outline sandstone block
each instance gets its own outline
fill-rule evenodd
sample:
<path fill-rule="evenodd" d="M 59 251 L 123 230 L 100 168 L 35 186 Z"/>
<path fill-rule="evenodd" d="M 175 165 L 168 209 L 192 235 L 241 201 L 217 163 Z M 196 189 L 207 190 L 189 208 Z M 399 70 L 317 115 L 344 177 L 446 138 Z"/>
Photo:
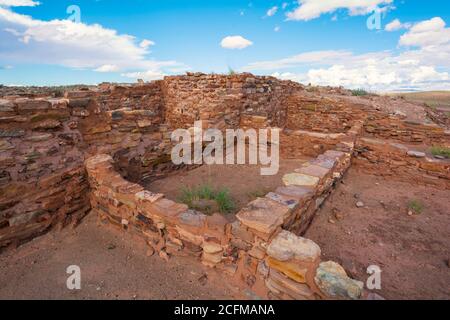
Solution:
<path fill-rule="evenodd" d="M 153 203 L 160 199 L 164 197 L 164 195 L 160 193 L 154 193 L 147 190 L 143 190 L 135 194 L 136 199 L 139 201 L 147 201 L 151 203 Z"/>
<path fill-rule="evenodd" d="M 246 226 L 270 237 L 276 229 L 280 227 L 288 216 L 290 211 L 289 207 L 268 199 L 258 198 L 252 202 L 245 208 L 240 211 L 236 216 L 239 221 Z"/>
<path fill-rule="evenodd" d="M 273 258 L 277 260 L 282 261 L 294 260 L 306 262 L 313 262 L 319 258 L 321 253 L 320 247 L 316 243 L 311 240 L 296 236 L 296 235 L 288 231 L 283 230 L 275 237 L 269 245 L 267 251 L 268 255 Z"/>
<path fill-rule="evenodd" d="M 24 111 L 22 112 L 37 111 L 47 110 L 51 109 L 51 104 L 49 101 L 45 100 L 33 99 L 21 98 L 15 100 L 19 112 Z"/>
<path fill-rule="evenodd" d="M 328 262 L 322 262 L 316 270 L 316 274 L 314 279 L 316 284 L 325 295 L 331 298 L 340 299 L 359 299 L 362 295 L 364 283 L 354 280 L 348 277 L 344 269 L 338 264 L 329 260 Z"/>
<path fill-rule="evenodd" d="M 324 178 L 326 175 L 330 173 L 330 170 L 319 166 L 313 165 L 312 164 L 295 170 L 298 174 L 299 173 L 311 176 L 316 177 L 320 179 Z"/>
<path fill-rule="evenodd" d="M 269 279 L 277 285 L 277 289 L 297 300 L 303 300 L 307 299 L 310 300 L 314 299 L 314 294 L 309 287 L 305 284 L 299 283 L 290 279 L 281 273 L 273 269 L 269 269 Z"/>
<path fill-rule="evenodd" d="M 298 186 L 315 187 L 319 182 L 319 178 L 308 175 L 297 173 L 292 173 L 284 175 L 282 179 L 285 186 L 289 186 L 294 185 Z"/>
<path fill-rule="evenodd" d="M 274 201 L 286 206 L 287 206 L 292 210 L 296 208 L 298 206 L 299 202 L 299 201 L 290 197 L 280 194 L 272 192 L 271 192 L 267 194 L 266 197 L 267 198 Z"/>
<path fill-rule="evenodd" d="M 14 112 L 14 105 L 12 101 L 4 99 L 0 99 L 0 112 Z"/>

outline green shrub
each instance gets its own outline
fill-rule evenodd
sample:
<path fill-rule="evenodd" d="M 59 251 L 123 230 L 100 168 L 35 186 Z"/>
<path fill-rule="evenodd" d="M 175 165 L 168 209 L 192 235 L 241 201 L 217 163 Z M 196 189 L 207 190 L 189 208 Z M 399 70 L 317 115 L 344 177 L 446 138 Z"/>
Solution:
<path fill-rule="evenodd" d="M 195 202 L 201 200 L 211 200 L 215 201 L 220 212 L 224 214 L 233 212 L 235 209 L 235 203 L 229 192 L 226 188 L 214 189 L 210 185 L 204 184 L 199 186 L 190 188 L 183 187 L 180 194 L 178 198 L 179 201 L 187 205 L 192 209 L 199 209 L 195 206 Z M 214 212 L 204 212 L 209 214 Z"/>
<path fill-rule="evenodd" d="M 423 211 L 424 207 L 421 201 L 419 200 L 410 200 L 408 203 L 408 209 L 414 213 L 417 214 L 421 214 Z"/>
<path fill-rule="evenodd" d="M 369 95 L 369 92 L 365 91 L 367 90 L 361 89 L 354 89 L 356 90 L 352 90 L 351 92 L 353 96 L 364 96 Z"/>
<path fill-rule="evenodd" d="M 431 153 L 435 156 L 440 156 L 444 157 L 448 159 L 450 158 L 450 148 L 438 146 L 433 146 L 431 149 Z"/>

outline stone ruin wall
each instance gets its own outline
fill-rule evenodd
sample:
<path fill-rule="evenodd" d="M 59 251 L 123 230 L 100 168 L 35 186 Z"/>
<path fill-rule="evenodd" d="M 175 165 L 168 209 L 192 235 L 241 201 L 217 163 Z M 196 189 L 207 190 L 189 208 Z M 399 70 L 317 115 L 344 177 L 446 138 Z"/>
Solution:
<path fill-rule="evenodd" d="M 359 298 L 363 294 L 361 284 L 347 277 L 340 266 L 331 262 L 320 263 L 320 248 L 312 241 L 298 237 L 306 230 L 314 215 L 353 162 L 356 168 L 378 174 L 381 170 L 387 175 L 450 190 L 449 163 L 416 156 L 410 144 L 449 145 L 449 132 L 434 126 L 409 123 L 403 119 L 355 105 L 311 95 L 301 85 L 268 77 L 258 77 L 248 74 L 226 76 L 197 74 L 189 74 L 138 85 L 102 85 L 92 90 L 67 91 L 64 98 L 6 96 L 0 99 L 0 249 L 26 241 L 55 227 L 76 224 L 91 210 L 110 223 L 140 236 L 164 259 L 177 254 L 199 257 L 207 266 L 221 268 L 262 296 L 283 299 Z M 172 165 L 170 158 L 170 134 L 173 129 L 192 127 L 194 120 L 203 120 L 205 126 L 223 129 L 281 127 L 281 158 L 315 157 L 301 168 L 285 176 L 278 189 L 251 203 L 239 212 L 234 222 L 225 221 L 219 214 L 207 216 L 144 189 L 141 184 L 187 168 Z M 345 287 L 337 297 L 334 293 L 337 283 L 346 283 Z"/>
<path fill-rule="evenodd" d="M 138 182 L 143 182 L 164 176 L 169 171 L 175 171 L 181 169 L 172 167 L 170 161 L 170 133 L 173 128 L 193 126 L 193 120 L 203 120 L 209 127 L 237 127 L 240 123 L 240 115 L 246 112 L 254 112 L 262 115 L 271 122 L 277 122 L 281 114 L 278 110 L 283 101 L 292 91 L 301 89 L 301 85 L 278 80 L 270 77 L 255 77 L 249 74 L 230 76 L 190 74 L 184 76 L 168 77 L 164 80 L 138 85 L 101 85 L 93 90 L 66 91 L 64 98 L 51 98 L 36 94 L 11 95 L 2 97 L 0 101 L 0 248 L 13 244 L 18 244 L 44 232 L 56 225 L 65 225 L 78 222 L 91 208 L 87 199 L 88 187 L 83 161 L 90 156 L 103 153 L 114 156 L 116 169 L 126 178 Z"/>

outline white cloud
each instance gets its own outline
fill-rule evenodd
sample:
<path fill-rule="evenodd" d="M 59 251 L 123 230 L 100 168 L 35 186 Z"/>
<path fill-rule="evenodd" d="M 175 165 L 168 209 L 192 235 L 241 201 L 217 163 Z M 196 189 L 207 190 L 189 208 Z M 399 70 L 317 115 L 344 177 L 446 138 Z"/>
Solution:
<path fill-rule="evenodd" d="M 279 32 L 281 29 L 282 28 L 278 26 L 277 25 L 274 29 L 275 32 Z"/>
<path fill-rule="evenodd" d="M 142 48 L 146 49 L 151 46 L 155 45 L 155 42 L 154 42 L 150 40 L 145 39 L 141 41 L 139 45 Z"/>
<path fill-rule="evenodd" d="M 103 65 L 95 69 L 94 71 L 99 72 L 115 72 L 119 70 L 118 66 L 114 65 L 110 65 L 106 64 L 107 65 Z"/>
<path fill-rule="evenodd" d="M 0 0 L 0 6 L 11 7 L 20 7 L 24 6 L 31 7 L 39 5 L 40 3 L 36 1 L 30 0 Z"/>
<path fill-rule="evenodd" d="M 415 46 L 424 48 L 425 47 L 446 45 L 450 44 L 450 28 L 446 28 L 446 24 L 444 20 L 440 17 L 436 17 L 429 20 L 423 21 L 414 25 L 410 29 L 406 34 L 402 35 L 400 39 L 399 44 L 405 46 Z"/>
<path fill-rule="evenodd" d="M 120 34 L 115 30 L 106 28 L 98 24 L 91 24 L 77 23 L 67 20 L 55 20 L 46 21 L 35 19 L 29 16 L 16 13 L 4 7 L 0 7 L 0 60 L 12 63 L 29 63 L 54 64 L 67 67 L 89 69 L 104 72 L 135 70 L 159 70 L 166 67 L 173 67 L 183 65 L 175 61 L 156 61 L 148 58 L 149 53 L 148 47 L 154 43 L 145 39 L 138 44 L 135 37 L 125 34 Z"/>
<path fill-rule="evenodd" d="M 251 63 L 243 68 L 241 69 L 245 71 L 278 70 L 296 67 L 304 65 L 308 65 L 328 63 L 337 63 L 352 56 L 352 54 L 350 51 L 340 50 L 329 50 L 327 51 L 315 51 L 302 53 L 294 56 L 277 60 L 266 61 L 262 61 Z"/>
<path fill-rule="evenodd" d="M 394 0 L 333 0 L 329 1 L 315 0 L 298 0 L 298 7 L 293 11 L 286 13 L 288 20 L 297 20 L 308 21 L 319 17 L 323 14 L 332 13 L 339 9 L 347 9 L 351 15 L 364 15 L 370 13 L 378 6 L 383 6 L 390 5 Z M 382 10 L 386 10 L 385 6 Z"/>
<path fill-rule="evenodd" d="M 409 29 L 411 26 L 411 24 L 407 23 L 401 23 L 399 19 L 396 19 L 389 23 L 385 26 L 385 30 L 389 32 L 396 31 L 403 29 Z"/>
<path fill-rule="evenodd" d="M 241 36 L 227 36 L 221 41 L 221 45 L 223 48 L 230 49 L 243 49 L 249 46 L 253 45 L 253 43 L 249 40 L 248 40 Z"/>
<path fill-rule="evenodd" d="M 271 8 L 267 11 L 266 15 L 269 17 L 274 16 L 277 12 L 278 11 L 278 7 L 276 6 L 275 6 Z"/>
<path fill-rule="evenodd" d="M 168 75 L 163 72 L 156 70 L 147 70 L 149 71 L 137 72 L 124 73 L 120 75 L 128 78 L 137 79 L 141 79 L 147 81 L 157 80 L 161 79 L 165 76 Z"/>

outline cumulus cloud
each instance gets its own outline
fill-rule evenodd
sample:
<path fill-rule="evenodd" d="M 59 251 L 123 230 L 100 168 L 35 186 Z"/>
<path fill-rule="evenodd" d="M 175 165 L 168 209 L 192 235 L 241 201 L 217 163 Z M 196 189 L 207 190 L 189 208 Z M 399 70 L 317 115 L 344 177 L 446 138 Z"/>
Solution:
<path fill-rule="evenodd" d="M 21 6 L 33 7 L 39 5 L 40 3 L 36 1 L 30 0 L 0 0 L 0 6 L 11 7 L 23 7 Z"/>
<path fill-rule="evenodd" d="M 269 17 L 274 16 L 277 12 L 278 11 L 278 7 L 276 6 L 275 6 L 271 8 L 267 11 L 266 15 Z"/>
<path fill-rule="evenodd" d="M 160 71 L 163 67 L 174 67 L 183 65 L 175 61 L 157 61 L 148 58 L 149 52 L 148 48 L 155 43 L 145 38 L 139 43 L 135 37 L 125 34 L 120 34 L 115 30 L 106 28 L 98 24 L 90 24 L 78 23 L 68 20 L 60 20 L 56 19 L 48 21 L 40 20 L 29 16 L 16 13 L 5 7 L 0 7 L 0 60 L 6 61 L 10 63 L 27 63 L 54 64 L 74 68 L 89 69 L 101 72 L 110 72 L 140 70 Z"/>
<path fill-rule="evenodd" d="M 356 54 L 347 50 L 336 50 L 307 52 L 281 59 L 268 61 L 263 61 L 251 63 L 244 67 L 242 71 L 272 71 L 272 75 L 279 78 L 318 85 L 344 86 L 350 88 L 357 88 L 361 87 L 376 91 L 423 90 L 450 90 L 450 38 L 444 21 L 440 18 L 434 18 L 414 24 L 399 40 L 400 45 L 414 46 L 418 49 L 397 52 L 389 51 L 373 52 L 362 54 Z M 300 69 L 301 71 L 291 72 L 296 69 Z"/>
<path fill-rule="evenodd" d="M 165 73 L 160 71 L 154 70 L 147 70 L 149 71 L 137 72 L 124 73 L 120 75 L 128 78 L 137 79 L 141 79 L 147 81 L 157 80 L 162 78 L 168 74 Z"/>
<path fill-rule="evenodd" d="M 222 47 L 228 49 L 243 49 L 254 44 L 250 41 L 241 36 L 228 36 L 223 39 L 222 38 L 221 45 Z"/>
<path fill-rule="evenodd" d="M 318 18 L 323 14 L 332 13 L 339 9 L 347 9 L 351 15 L 364 15 L 370 13 L 377 7 L 382 6 L 382 10 L 386 10 L 393 1 L 394 0 L 335 0 L 329 1 L 307 0 L 298 0 L 298 7 L 293 11 L 286 13 L 288 20 L 299 20 L 306 21 Z"/>
<path fill-rule="evenodd" d="M 399 19 L 396 19 L 389 23 L 385 26 L 385 30 L 389 32 L 396 31 L 403 29 L 409 29 L 411 26 L 411 24 L 407 23 L 401 23 Z"/>
<path fill-rule="evenodd" d="M 155 45 L 155 42 L 152 41 L 147 39 L 145 39 L 141 41 L 139 45 L 142 48 L 146 49 L 151 46 Z"/>
<path fill-rule="evenodd" d="M 444 20 L 440 17 L 436 17 L 429 20 L 423 21 L 412 26 L 409 31 L 405 34 L 401 36 L 399 43 L 400 45 L 407 46 L 425 47 L 434 46 L 446 45 L 450 44 L 450 28 L 446 28 L 446 24 Z"/>

